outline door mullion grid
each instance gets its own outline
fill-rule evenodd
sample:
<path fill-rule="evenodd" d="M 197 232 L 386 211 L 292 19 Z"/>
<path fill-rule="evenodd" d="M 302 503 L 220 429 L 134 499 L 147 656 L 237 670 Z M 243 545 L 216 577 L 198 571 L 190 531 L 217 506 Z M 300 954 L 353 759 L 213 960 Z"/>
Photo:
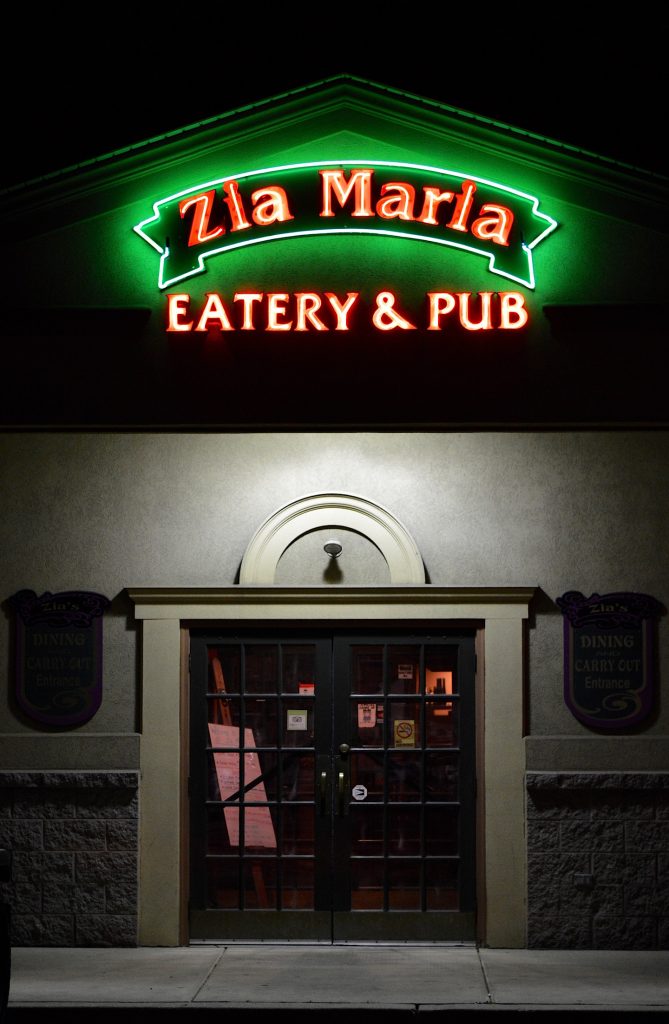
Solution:
<path fill-rule="evenodd" d="M 283 730 L 285 710 L 283 700 L 283 645 L 280 641 L 276 646 L 277 650 L 277 676 L 275 701 L 277 701 L 277 776 L 276 780 L 277 792 L 275 805 L 277 821 L 277 839 L 276 876 L 276 905 L 278 910 L 283 910 L 283 802 L 282 798 L 283 790 Z"/>
<path fill-rule="evenodd" d="M 197 811 L 200 824 L 197 835 L 200 837 L 202 858 L 205 863 L 205 871 L 197 873 L 197 881 L 198 895 L 200 899 L 200 905 L 206 906 L 209 901 L 209 887 L 207 883 L 207 843 L 209 827 L 207 808 L 207 803 L 209 792 L 208 781 L 210 756 L 213 760 L 213 754 L 209 754 L 210 740 L 207 724 L 209 719 L 209 673 L 208 650 L 206 644 L 202 644 L 198 649 L 198 662 L 202 659 L 205 682 L 204 708 L 199 700 L 196 721 L 199 734 L 198 739 L 199 743 L 205 742 L 205 756 L 201 773 L 198 773 L 198 787 L 196 792 L 191 793 L 191 801 L 197 800 Z"/>
<path fill-rule="evenodd" d="M 329 764 L 328 777 L 330 782 L 327 805 L 330 809 L 329 839 L 331 884 L 330 885 L 330 906 L 332 910 L 336 897 L 336 888 L 334 882 L 334 874 L 336 863 L 335 832 L 334 810 L 336 797 L 335 790 L 335 760 L 334 747 L 336 740 L 337 719 L 336 715 L 337 691 L 337 660 L 335 654 L 336 648 L 334 639 L 330 646 L 330 668 L 329 679 L 330 701 L 330 730 L 328 751 L 329 755 Z M 342 676 L 348 682 L 351 670 L 350 661 L 350 649 L 347 653 L 347 669 Z M 331 943 L 335 943 L 334 911 L 330 916 Z M 347 691 L 340 699 L 346 698 L 347 706 L 350 698 Z"/>
<path fill-rule="evenodd" d="M 474 698 L 473 689 L 464 690 L 460 682 L 459 687 L 459 727 L 460 731 L 458 747 L 459 779 L 458 795 L 459 813 L 459 864 L 460 894 L 467 910 L 471 910 L 475 900 L 474 858 L 475 842 L 473 822 L 475 800 L 473 790 L 476 775 L 475 768 L 473 741 L 463 742 L 463 734 L 464 722 L 471 723 L 474 715 Z M 475 674 L 473 640 L 465 644 L 460 644 L 458 654 L 458 670 L 461 679 L 465 674 L 473 679 Z M 468 723 L 469 735 L 474 731 Z"/>
<path fill-rule="evenodd" d="M 333 747 L 335 732 L 338 723 L 335 718 L 335 702 L 333 695 L 337 673 L 341 672 L 340 655 L 332 641 L 320 636 L 315 640 L 315 655 L 313 711 L 314 715 L 314 745 L 312 750 L 314 765 L 314 844 L 312 858 L 314 876 L 314 907 L 320 911 L 332 911 L 336 893 L 333 778 L 334 762 Z M 326 772 L 326 786 L 324 806 L 321 805 L 321 783 L 320 774 Z M 330 926 L 330 939 L 334 941 L 331 921 Z"/>
<path fill-rule="evenodd" d="M 320 762 L 316 756 L 320 743 L 326 743 L 325 731 L 329 731 L 330 775 L 327 806 L 332 817 L 330 829 L 320 828 L 321 839 L 329 848 L 331 865 L 336 861 L 335 835 L 337 798 L 335 769 L 339 755 L 337 746 L 353 728 L 351 693 L 336 685 L 337 673 L 341 676 L 339 683 L 348 682 L 352 666 L 349 655 L 347 663 L 344 649 L 339 650 L 333 642 L 328 648 L 322 647 L 322 656 L 316 658 L 316 670 L 320 664 L 324 672 L 329 662 L 330 667 L 328 691 L 330 696 L 327 710 L 321 700 L 320 707 L 326 714 L 319 727 L 314 720 L 314 772 L 320 772 Z M 394 643 L 399 641 L 379 637 L 373 642 L 380 643 L 382 660 L 382 690 L 377 697 L 383 713 L 383 724 L 380 737 L 383 774 L 382 801 L 382 847 L 379 852 L 382 865 L 382 905 L 384 913 L 389 913 L 392 904 L 390 894 L 393 883 L 393 864 L 401 866 L 403 858 L 393 856 L 390 829 L 393 818 L 390 805 L 391 789 L 389 776 L 394 739 L 391 713 L 394 706 L 390 673 Z M 420 830 L 418 848 L 420 897 L 419 904 L 421 914 L 427 913 L 429 904 L 428 889 L 431 876 L 427 869 L 431 860 L 427 839 L 427 825 L 436 817 L 427 815 L 428 754 L 433 748 L 428 744 L 427 667 L 427 648 L 434 640 L 413 636 L 412 641 L 418 645 L 419 665 L 419 685 L 416 693 L 420 739 L 415 754 L 419 756 L 418 787 L 419 815 L 418 822 Z M 246 782 L 246 723 L 250 714 L 246 702 L 255 695 L 248 691 L 248 645 L 260 641 L 256 635 L 250 640 L 235 637 L 240 666 L 239 725 L 239 779 L 240 797 L 237 806 L 239 818 L 239 852 L 230 865 L 236 861 L 240 911 L 256 906 L 247 890 L 246 868 L 251 866 L 247 861 L 245 842 L 247 800 L 243 799 Z M 464 810 L 469 816 L 473 799 L 469 789 L 473 775 L 473 753 L 468 749 L 463 753 L 463 735 L 459 735 L 459 742 L 451 748 L 456 762 L 451 766 L 457 771 L 458 791 L 451 805 L 457 812 L 457 851 L 454 859 L 459 866 L 458 889 L 466 904 L 459 909 L 469 912 L 472 866 L 467 862 L 473 858 L 473 847 L 469 819 L 464 820 Z M 285 905 L 283 841 L 286 822 L 283 805 L 284 784 L 287 767 L 283 761 L 284 741 L 283 725 L 284 705 L 284 685 L 287 667 L 285 661 L 287 640 L 276 637 L 276 691 L 272 696 L 278 711 L 276 747 L 277 765 L 276 776 L 277 794 L 275 802 L 268 799 L 268 806 L 276 806 L 276 826 L 278 845 L 274 862 L 276 866 L 276 910 L 283 910 Z M 473 639 L 454 637 L 453 642 L 459 646 L 455 662 L 457 685 L 450 702 L 458 718 L 459 734 L 465 733 L 465 716 L 470 730 L 469 718 L 472 714 L 473 695 L 462 689 L 465 683 L 471 687 L 469 676 L 473 674 Z M 204 701 L 200 695 L 190 704 L 195 710 L 195 722 L 192 730 L 193 742 L 205 731 L 205 750 L 211 748 L 207 725 L 212 696 L 206 683 Z M 206 753 L 203 771 L 190 773 L 196 782 L 193 797 L 207 820 L 208 788 L 208 767 L 211 754 Z M 201 892 L 200 906 L 206 906 L 208 902 L 207 872 L 192 876 L 193 893 Z M 198 666 L 198 674 L 203 673 L 208 678 L 207 642 L 194 645 L 193 654 Z M 315 777 L 314 814 L 318 814 L 319 802 L 318 777 Z M 320 680 L 313 701 L 313 710 L 315 715 L 318 691 L 328 681 Z M 313 851 L 314 871 L 314 885 L 317 878 L 317 844 Z M 230 646 L 231 640 L 217 640 L 222 655 L 224 649 Z M 404 886 L 409 884 L 408 880 L 401 881 L 405 872 L 399 871 L 398 884 Z M 346 707 L 346 720 L 337 708 L 342 701 Z M 452 860 L 437 851 L 437 861 Z M 340 829 L 342 841 L 347 838 L 348 828 Z M 331 928 L 336 927 L 336 918 L 332 917 Z M 209 859 L 205 847 L 203 851 L 205 860 Z M 350 856 L 344 867 L 350 869 Z M 291 749 L 291 754 L 299 755 L 299 751 Z M 230 703 L 231 708 L 237 702 L 234 698 Z M 206 828 L 201 830 L 202 837 L 207 832 Z M 350 642 L 345 649 L 351 651 Z M 273 858 L 267 857 L 268 865 Z M 466 705 L 467 716 L 463 714 Z M 401 700 L 398 692 L 397 703 Z M 443 748 L 436 746 L 437 752 Z"/>
<path fill-rule="evenodd" d="M 386 913 L 389 909 L 389 873 L 390 869 L 389 860 L 388 823 L 389 819 L 388 804 L 389 778 L 389 748 L 390 734 L 389 730 L 390 720 L 390 705 L 388 700 L 389 682 L 389 670 L 388 643 L 383 645 L 383 699 L 384 703 L 383 758 L 383 812 L 382 816 L 383 854 L 383 909 Z"/>
<path fill-rule="evenodd" d="M 462 657 L 463 645 L 459 644 L 457 650 L 455 673 L 456 685 L 452 688 L 458 693 L 458 699 L 453 705 L 453 711 L 457 716 L 457 734 L 456 738 L 457 776 L 458 784 L 456 793 L 457 819 L 457 882 L 457 888 L 458 906 L 461 906 L 463 900 L 462 879 L 462 827 L 463 823 L 462 800 L 462 732 L 463 728 L 462 697 Z"/>
<path fill-rule="evenodd" d="M 239 805 L 239 894 L 240 910 L 245 910 L 245 894 L 246 890 L 245 861 L 244 853 L 245 845 L 245 811 L 242 797 L 245 784 L 244 743 L 245 737 L 246 705 L 246 643 L 240 643 L 240 705 L 239 748 L 239 784 L 240 790 Z"/>
<path fill-rule="evenodd" d="M 425 764 L 426 760 L 425 749 L 426 744 L 425 699 L 426 680 L 425 675 L 425 645 L 421 643 L 419 659 L 419 691 L 420 697 L 419 708 L 420 761 L 419 784 L 419 795 L 420 805 L 419 816 L 420 838 L 419 854 L 420 858 L 419 882 L 420 888 L 420 908 L 424 913 L 427 908 L 426 863 L 425 807 Z"/>

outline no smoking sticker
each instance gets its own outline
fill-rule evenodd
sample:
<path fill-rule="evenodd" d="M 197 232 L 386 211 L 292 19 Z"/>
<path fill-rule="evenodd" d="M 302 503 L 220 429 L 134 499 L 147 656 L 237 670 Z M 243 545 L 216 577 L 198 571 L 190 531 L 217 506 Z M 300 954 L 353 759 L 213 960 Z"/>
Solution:
<path fill-rule="evenodd" d="M 415 747 L 415 722 L 412 720 L 403 720 L 399 719 L 394 721 L 394 744 L 396 747 L 405 746 Z"/>

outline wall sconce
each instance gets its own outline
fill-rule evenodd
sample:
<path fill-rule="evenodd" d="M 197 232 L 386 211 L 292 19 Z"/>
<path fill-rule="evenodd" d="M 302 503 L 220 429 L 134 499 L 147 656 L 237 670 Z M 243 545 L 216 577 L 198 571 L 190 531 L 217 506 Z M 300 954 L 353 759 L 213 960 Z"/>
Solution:
<path fill-rule="evenodd" d="M 342 545 L 338 542 L 333 540 L 328 542 L 324 546 L 324 550 L 330 557 L 334 558 L 338 558 L 342 550 Z"/>

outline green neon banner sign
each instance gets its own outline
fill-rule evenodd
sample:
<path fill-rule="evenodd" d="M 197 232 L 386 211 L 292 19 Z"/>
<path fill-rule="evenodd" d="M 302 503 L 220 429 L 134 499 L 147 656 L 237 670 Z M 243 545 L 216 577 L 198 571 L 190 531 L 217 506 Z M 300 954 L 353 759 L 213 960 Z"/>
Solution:
<path fill-rule="evenodd" d="M 377 234 L 441 245 L 487 258 L 489 271 L 531 289 L 535 287 L 533 251 L 557 226 L 556 220 L 539 210 L 539 199 L 517 189 L 476 176 L 429 166 L 387 161 L 348 160 L 294 164 L 246 171 L 190 187 L 153 203 L 153 214 L 133 228 L 159 255 L 158 288 L 164 289 L 191 276 L 206 272 L 209 259 L 241 247 L 308 235 Z"/>

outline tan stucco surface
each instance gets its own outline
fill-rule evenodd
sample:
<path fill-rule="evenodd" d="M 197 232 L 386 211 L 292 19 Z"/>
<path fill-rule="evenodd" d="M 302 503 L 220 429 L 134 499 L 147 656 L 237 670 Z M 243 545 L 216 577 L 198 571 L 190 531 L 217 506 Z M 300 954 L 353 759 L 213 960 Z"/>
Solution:
<path fill-rule="evenodd" d="M 96 434 L 8 434 L 0 437 L 2 590 L 5 599 L 23 587 L 41 592 L 82 588 L 101 592 L 114 601 L 104 620 L 104 700 L 93 720 L 70 734 L 127 734 L 137 732 L 137 626 L 124 591 L 128 586 L 228 586 L 235 583 L 244 551 L 258 525 L 277 508 L 303 495 L 327 490 L 352 492 L 386 507 L 406 526 L 422 554 L 429 582 L 443 586 L 534 586 L 540 589 L 530 624 L 528 718 L 531 735 L 589 735 L 565 707 L 562 697 L 562 617 L 553 600 L 568 590 L 605 593 L 624 589 L 648 593 L 666 604 L 669 555 L 667 532 L 669 437 L 664 432 L 462 433 Z M 297 580 L 302 555 L 305 583 L 328 568 L 320 540 L 287 553 L 292 584 Z M 9 709 L 8 687 L 0 711 L 0 733 L 32 734 L 35 727 Z M 666 706 L 644 726 L 644 734 L 666 735 L 669 713 Z M 0 654 L 9 671 L 9 612 L 0 623 Z M 660 620 L 660 679 L 668 675 L 666 625 Z M 382 584 L 372 557 L 368 579 L 354 581 Z M 346 573 L 347 549 L 337 564 Z"/>

